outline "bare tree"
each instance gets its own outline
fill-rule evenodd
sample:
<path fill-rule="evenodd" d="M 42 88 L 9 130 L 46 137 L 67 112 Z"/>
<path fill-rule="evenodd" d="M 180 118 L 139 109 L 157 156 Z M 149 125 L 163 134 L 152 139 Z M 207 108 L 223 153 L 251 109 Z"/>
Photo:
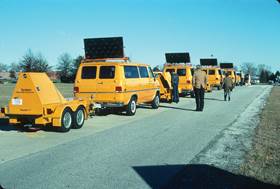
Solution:
<path fill-rule="evenodd" d="M 252 76 L 256 75 L 257 71 L 257 69 L 253 63 L 247 62 L 246 63 L 242 63 L 241 67 L 242 71 L 246 74 L 250 74 Z"/>
<path fill-rule="evenodd" d="M 50 70 L 51 68 L 48 64 L 47 60 L 43 57 L 41 53 L 36 54 L 36 55 L 29 49 L 27 52 L 19 62 L 20 68 L 22 71 L 27 72 L 46 72 Z"/>
<path fill-rule="evenodd" d="M 7 72 L 8 70 L 8 65 L 1 63 L 0 64 L 0 72 Z"/>
<path fill-rule="evenodd" d="M 69 54 L 68 53 L 64 53 L 58 57 L 58 64 L 57 69 L 59 73 L 59 75 L 61 82 L 73 82 L 74 78 L 73 73 L 74 70 L 73 65 L 73 60 Z"/>

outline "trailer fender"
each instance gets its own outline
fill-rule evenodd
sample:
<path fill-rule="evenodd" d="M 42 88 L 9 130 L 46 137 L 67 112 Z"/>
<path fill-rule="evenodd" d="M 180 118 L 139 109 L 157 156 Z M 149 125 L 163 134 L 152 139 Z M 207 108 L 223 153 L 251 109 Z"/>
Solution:
<path fill-rule="evenodd" d="M 73 111 L 69 106 L 63 105 L 61 105 L 57 107 L 56 108 L 53 113 L 52 126 L 57 127 L 61 127 L 61 122 L 62 114 L 65 108 L 69 108 Z"/>

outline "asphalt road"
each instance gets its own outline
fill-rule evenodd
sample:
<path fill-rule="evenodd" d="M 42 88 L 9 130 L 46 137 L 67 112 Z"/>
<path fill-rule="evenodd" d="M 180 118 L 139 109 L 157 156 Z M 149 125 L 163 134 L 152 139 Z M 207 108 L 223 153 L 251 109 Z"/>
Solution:
<path fill-rule="evenodd" d="M 163 104 L 159 110 L 153 110 L 149 108 L 139 108 L 134 117 L 115 115 L 98 116 L 87 121 L 82 129 L 72 130 L 68 133 L 59 133 L 43 131 L 33 132 L 20 132 L 11 127 L 4 125 L 0 125 L 0 185 L 5 188 L 114 188 L 155 188 L 163 186 L 181 169 L 183 165 L 187 164 L 222 131 L 234 123 L 236 119 L 252 102 L 258 96 L 263 94 L 265 90 L 269 90 L 269 86 L 253 86 L 249 87 L 237 87 L 232 94 L 232 101 L 224 103 L 222 91 L 215 91 L 206 94 L 204 113 L 193 111 L 195 107 L 194 99 L 188 98 L 181 98 L 180 104 Z"/>

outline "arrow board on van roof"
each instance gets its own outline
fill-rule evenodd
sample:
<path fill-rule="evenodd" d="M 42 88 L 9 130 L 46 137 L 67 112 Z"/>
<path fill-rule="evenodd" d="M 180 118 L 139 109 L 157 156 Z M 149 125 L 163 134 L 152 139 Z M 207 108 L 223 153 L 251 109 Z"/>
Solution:
<path fill-rule="evenodd" d="M 166 61 L 168 63 L 189 63 L 190 61 L 190 57 L 188 52 L 184 53 L 165 53 Z"/>
<path fill-rule="evenodd" d="M 123 58 L 124 56 L 123 38 L 121 37 L 112 37 L 108 38 L 90 38 L 84 39 L 84 43 L 85 55 L 86 59 L 97 59 L 116 58 Z"/>
<path fill-rule="evenodd" d="M 209 59 L 211 58 L 207 59 L 200 59 L 200 65 L 205 66 L 217 66 L 218 64 L 218 63 L 217 59 L 213 58 Z"/>
<path fill-rule="evenodd" d="M 220 67 L 223 68 L 233 68 L 233 63 L 220 63 Z"/>

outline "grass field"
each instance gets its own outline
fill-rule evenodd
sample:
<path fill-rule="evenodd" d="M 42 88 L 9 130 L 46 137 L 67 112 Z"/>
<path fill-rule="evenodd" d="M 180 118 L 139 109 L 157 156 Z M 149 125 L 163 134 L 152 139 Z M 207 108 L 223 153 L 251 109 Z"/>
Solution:
<path fill-rule="evenodd" d="M 15 86 L 15 84 L 0 84 L 0 107 L 7 105 L 8 102 L 13 92 L 13 90 Z M 73 97 L 73 84 L 57 83 L 56 82 L 56 87 L 57 87 L 64 97 Z"/>

